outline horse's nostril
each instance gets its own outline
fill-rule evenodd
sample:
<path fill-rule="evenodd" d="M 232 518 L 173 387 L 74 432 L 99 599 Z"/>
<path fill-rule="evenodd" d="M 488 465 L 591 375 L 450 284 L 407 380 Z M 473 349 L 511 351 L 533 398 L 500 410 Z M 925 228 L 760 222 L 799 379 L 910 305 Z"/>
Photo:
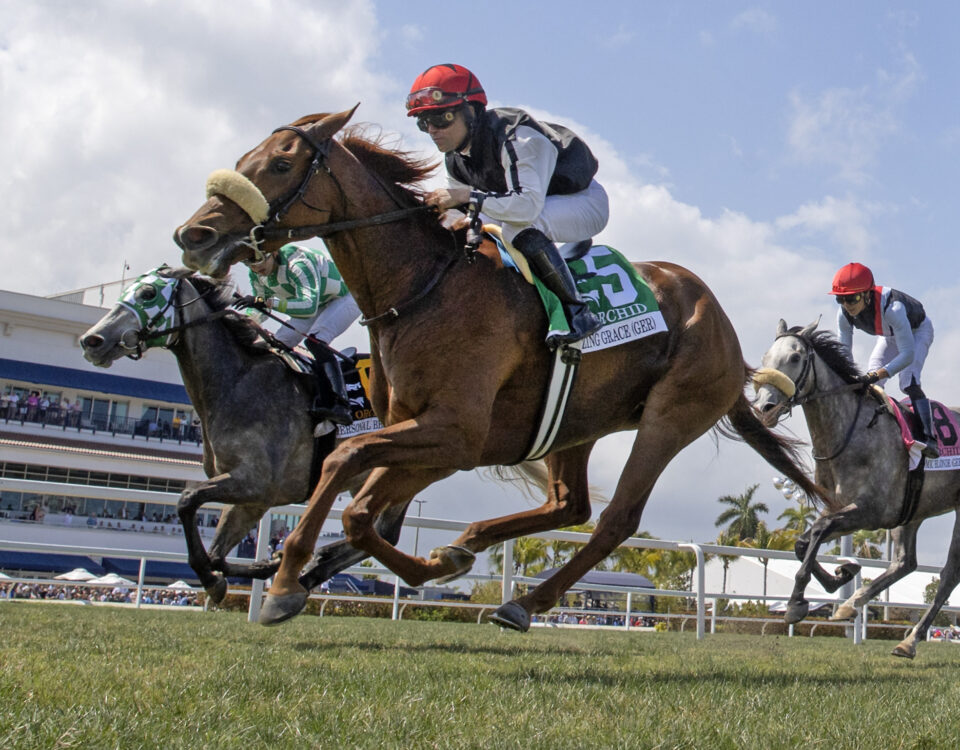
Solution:
<path fill-rule="evenodd" d="M 83 337 L 80 342 L 83 349 L 95 349 L 102 345 L 104 341 L 101 336 L 94 334 L 90 334 Z"/>
<path fill-rule="evenodd" d="M 767 413 L 776 407 L 775 405 L 769 402 L 765 402 L 759 406 L 761 413 Z"/>
<path fill-rule="evenodd" d="M 214 245 L 220 237 L 216 229 L 200 225 L 188 225 L 179 228 L 175 233 L 174 239 L 177 245 L 186 251 L 202 251 Z"/>

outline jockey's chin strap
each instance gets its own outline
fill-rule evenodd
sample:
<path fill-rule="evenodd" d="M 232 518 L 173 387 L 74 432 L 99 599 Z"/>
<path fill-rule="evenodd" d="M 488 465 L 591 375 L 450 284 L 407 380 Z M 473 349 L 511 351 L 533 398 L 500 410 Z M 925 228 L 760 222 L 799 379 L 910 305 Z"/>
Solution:
<path fill-rule="evenodd" d="M 258 187 L 245 176 L 234 170 L 218 169 L 207 178 L 206 196 L 222 195 L 240 207 L 254 223 L 246 238 L 238 242 L 252 249 L 254 255 L 252 263 L 260 263 L 265 257 L 261 244 L 272 239 L 299 240 L 314 237 L 324 237 L 347 230 L 391 223 L 424 211 L 434 210 L 432 206 L 424 205 L 405 207 L 369 217 L 293 228 L 284 228 L 279 226 L 287 213 L 296 202 L 302 201 L 313 211 L 330 213 L 330 209 L 324 209 L 306 204 L 305 196 L 312 178 L 321 171 L 325 172 L 336 185 L 343 205 L 347 206 L 346 194 L 327 162 L 331 146 L 330 137 L 318 142 L 307 129 L 292 125 L 284 125 L 272 132 L 291 131 L 307 142 L 313 150 L 313 158 L 300 185 L 288 196 L 275 202 L 278 207 L 274 209 Z M 393 193 L 379 176 L 370 172 L 396 203 Z"/>

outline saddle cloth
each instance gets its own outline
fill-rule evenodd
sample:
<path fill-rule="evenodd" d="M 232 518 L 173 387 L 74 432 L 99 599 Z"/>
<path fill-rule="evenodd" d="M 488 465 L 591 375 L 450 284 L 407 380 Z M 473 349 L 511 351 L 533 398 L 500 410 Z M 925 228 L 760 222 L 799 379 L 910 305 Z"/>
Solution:
<path fill-rule="evenodd" d="M 612 347 L 668 330 L 654 294 L 629 261 L 618 251 L 606 245 L 595 245 L 581 257 L 567 262 L 582 297 L 586 300 L 589 308 L 605 322 L 603 328 L 582 340 L 581 350 L 584 354 Z M 568 322 L 558 298 L 531 275 L 526 259 L 502 238 L 499 227 L 487 224 L 483 229 L 496 245 L 504 265 L 518 271 L 536 287 L 549 318 L 548 332 L 565 332 L 569 330 Z"/>
<path fill-rule="evenodd" d="M 931 407 L 940 455 L 939 459 L 926 459 L 925 471 L 940 470 L 960 470 L 960 443 L 958 439 L 960 428 L 953 412 L 942 404 L 931 400 Z M 897 420 L 903 442 L 909 453 L 909 469 L 913 470 L 919 464 L 921 449 L 914 438 L 910 422 L 920 422 L 913 413 L 911 401 L 907 397 L 900 402 L 895 401 L 892 396 L 886 396 L 890 410 Z"/>
<path fill-rule="evenodd" d="M 383 425 L 374 413 L 370 399 L 370 389 L 369 376 L 371 364 L 370 354 L 357 354 L 354 359 L 354 369 L 344 369 L 344 378 L 354 420 L 351 425 L 338 425 L 338 438 L 343 439 L 381 429 Z M 285 351 L 274 349 L 273 352 L 294 372 L 310 375 L 314 374 L 311 363 L 312 357 L 305 348 L 297 347 L 297 357 Z"/>

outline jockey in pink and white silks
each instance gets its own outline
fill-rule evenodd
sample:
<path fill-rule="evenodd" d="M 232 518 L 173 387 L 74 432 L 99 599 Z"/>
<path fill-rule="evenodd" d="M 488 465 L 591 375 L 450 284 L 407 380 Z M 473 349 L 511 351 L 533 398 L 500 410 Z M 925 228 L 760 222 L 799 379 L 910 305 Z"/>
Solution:
<path fill-rule="evenodd" d="M 324 251 L 289 242 L 275 254 L 266 254 L 260 262 L 247 262 L 253 294 L 238 301 L 237 307 L 248 307 L 248 314 L 262 322 L 265 310 L 271 310 L 289 315 L 288 327 L 282 325 L 275 335 L 281 343 L 294 348 L 306 336 L 305 344 L 324 373 L 332 389 L 333 408 L 316 405 L 313 411 L 318 416 L 338 424 L 349 424 L 353 421 L 343 376 L 336 357 L 327 347 L 317 344 L 313 339 L 328 343 L 341 334 L 359 317 L 360 311 L 333 261 Z"/>
<path fill-rule="evenodd" d="M 921 387 L 921 372 L 934 336 L 933 326 L 920 301 L 893 288 L 876 286 L 870 269 L 858 263 L 849 263 L 835 274 L 830 294 L 835 295 L 839 306 L 837 321 L 838 338 L 845 346 L 851 348 L 854 328 L 879 337 L 870 356 L 864 382 L 881 384 L 894 374 L 899 374 L 899 387 L 911 400 L 915 412 L 920 419 L 924 433 L 923 455 L 929 458 L 939 458 L 938 442 L 933 429 L 931 406 Z"/>
<path fill-rule="evenodd" d="M 425 195 L 425 202 L 445 212 L 442 221 L 447 228 L 455 228 L 464 215 L 455 209 L 467 204 L 501 226 L 504 238 L 526 257 L 543 284 L 561 300 L 570 325 L 570 332 L 553 336 L 548 342 L 552 347 L 579 340 L 596 331 L 604 324 L 587 306 L 554 242 L 577 242 L 590 239 L 604 228 L 609 218 L 608 196 L 594 177 L 599 164 L 584 141 L 564 126 L 538 121 L 522 110 L 513 108 L 486 109 L 487 96 L 473 73 L 461 65 L 444 64 L 429 68 L 416 79 L 406 100 L 407 116 L 416 117 L 419 129 L 428 134 L 444 157 L 448 176 L 448 186 Z"/>

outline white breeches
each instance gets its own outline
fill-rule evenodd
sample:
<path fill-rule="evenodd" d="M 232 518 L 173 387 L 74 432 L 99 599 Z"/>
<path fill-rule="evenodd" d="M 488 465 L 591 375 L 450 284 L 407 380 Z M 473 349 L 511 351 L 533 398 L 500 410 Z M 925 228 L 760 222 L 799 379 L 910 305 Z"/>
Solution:
<path fill-rule="evenodd" d="M 504 238 L 510 242 L 517 233 L 530 226 L 539 229 L 551 240 L 559 243 L 576 242 L 594 237 L 603 230 L 609 220 L 609 205 L 607 193 L 599 183 L 594 179 L 584 191 L 566 195 L 550 195 L 546 197 L 543 209 L 536 221 L 531 224 L 513 224 L 500 222 Z"/>
<path fill-rule="evenodd" d="M 921 385 L 921 372 L 934 338 L 934 328 L 928 315 L 921 324 L 913 331 L 914 339 L 914 357 L 911 363 L 898 373 L 900 391 L 904 391 L 911 383 L 914 378 L 917 384 Z M 868 364 L 868 371 L 875 371 L 893 360 L 899 352 L 893 336 L 889 337 L 879 337 L 870 356 Z M 881 387 L 884 381 L 880 381 Z"/>
<path fill-rule="evenodd" d="M 305 335 L 309 334 L 327 343 L 331 342 L 348 328 L 360 315 L 360 311 L 351 294 L 347 294 L 332 301 L 322 308 L 315 318 L 290 318 L 287 322 L 297 330 L 292 330 L 286 326 L 280 326 L 276 334 L 277 339 L 283 343 L 292 347 L 297 345 Z"/>

